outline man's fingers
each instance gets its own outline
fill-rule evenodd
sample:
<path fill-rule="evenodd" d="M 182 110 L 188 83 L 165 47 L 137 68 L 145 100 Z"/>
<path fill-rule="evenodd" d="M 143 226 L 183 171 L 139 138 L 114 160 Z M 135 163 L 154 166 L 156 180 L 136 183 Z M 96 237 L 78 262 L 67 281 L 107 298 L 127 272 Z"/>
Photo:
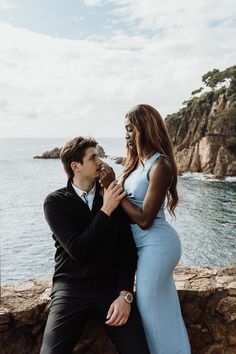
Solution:
<path fill-rule="evenodd" d="M 107 322 L 105 323 L 113 326 L 119 326 L 123 325 L 127 322 L 128 318 L 128 315 L 127 314 L 123 315 L 125 314 L 121 315 L 119 315 L 113 322 L 111 318 L 110 321 L 111 319 L 110 323 Z"/>
<path fill-rule="evenodd" d="M 119 200 L 121 200 L 128 194 L 124 191 L 123 193 L 119 194 Z"/>
<path fill-rule="evenodd" d="M 110 318 L 107 317 L 107 321 L 105 322 L 107 325 L 114 326 L 120 326 L 126 323 L 128 319 L 130 312 L 131 309 L 129 304 L 127 304 L 124 300 L 119 297 L 113 302 L 113 303 L 110 307 L 110 308 L 108 312 L 108 314 L 111 314 Z M 112 313 L 110 310 L 110 309 L 112 309 Z"/>
<path fill-rule="evenodd" d="M 121 325 L 125 322 L 126 316 L 123 314 L 121 315 L 114 321 L 114 325 L 117 326 Z"/>
<path fill-rule="evenodd" d="M 114 191 L 112 192 L 116 192 L 119 191 L 118 195 L 122 190 L 123 192 L 123 188 L 119 183 L 118 185 L 117 180 L 115 180 L 111 182 L 108 188 L 108 189 Z"/>
<path fill-rule="evenodd" d="M 109 319 L 111 317 L 114 310 L 114 308 L 113 303 L 109 308 L 106 318 L 107 319 Z"/>
<path fill-rule="evenodd" d="M 119 194 L 123 193 L 123 191 L 124 191 L 122 187 L 118 187 L 113 189 L 115 195 L 121 195 Z"/>
<path fill-rule="evenodd" d="M 119 316 L 119 312 L 118 311 L 114 311 L 108 321 L 104 322 L 108 325 L 114 325 L 114 324 Z"/>
<path fill-rule="evenodd" d="M 113 321 L 112 325 L 114 326 L 118 326 L 119 323 L 123 321 L 123 317 L 124 316 L 120 315 Z"/>
<path fill-rule="evenodd" d="M 116 326 L 120 326 L 125 324 L 127 322 L 128 318 L 126 315 L 124 318 L 123 316 L 119 322 L 116 322 Z"/>
<path fill-rule="evenodd" d="M 119 184 L 118 183 L 112 188 L 112 192 L 113 192 L 117 195 L 118 195 L 124 191 L 123 187 Z"/>
<path fill-rule="evenodd" d="M 109 321 L 106 321 L 107 324 L 111 324 L 115 322 L 119 315 L 118 311 L 116 311 L 114 310 L 112 314 L 108 320 Z"/>
<path fill-rule="evenodd" d="M 117 181 L 115 180 L 111 182 L 108 188 L 108 190 L 112 190 L 117 183 Z"/>

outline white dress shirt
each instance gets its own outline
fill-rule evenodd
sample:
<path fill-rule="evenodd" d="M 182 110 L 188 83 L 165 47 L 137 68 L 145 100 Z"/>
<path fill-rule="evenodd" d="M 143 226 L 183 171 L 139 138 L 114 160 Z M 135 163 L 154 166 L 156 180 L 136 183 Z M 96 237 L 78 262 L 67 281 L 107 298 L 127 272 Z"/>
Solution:
<path fill-rule="evenodd" d="M 92 209 L 93 201 L 95 196 L 96 188 L 96 182 L 90 191 L 88 192 L 81 190 L 79 187 L 75 186 L 72 182 L 72 185 L 77 195 L 89 206 L 90 210 Z"/>

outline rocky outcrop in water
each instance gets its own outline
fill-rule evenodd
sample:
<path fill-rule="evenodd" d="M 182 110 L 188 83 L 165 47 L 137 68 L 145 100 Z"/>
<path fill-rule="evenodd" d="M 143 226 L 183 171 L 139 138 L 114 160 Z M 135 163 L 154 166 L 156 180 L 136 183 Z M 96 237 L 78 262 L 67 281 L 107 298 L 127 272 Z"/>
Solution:
<path fill-rule="evenodd" d="M 115 163 L 118 164 L 124 165 L 125 161 L 125 157 L 112 157 L 112 161 L 113 159 Z"/>
<path fill-rule="evenodd" d="M 165 120 L 169 134 L 173 144 L 175 156 L 179 172 L 202 172 L 205 174 L 213 174 L 217 176 L 236 176 L 236 91 L 235 87 L 236 67 L 233 67 L 226 70 L 231 70 L 231 85 L 227 88 L 223 87 L 220 89 L 207 92 L 198 97 L 194 97 L 186 103 L 188 104 L 178 112 L 167 116 Z M 208 77 L 214 78 L 213 72 L 208 73 Z M 218 72 L 218 76 L 226 71 L 222 72 Z M 210 86 L 213 87 L 219 80 Z"/>
<path fill-rule="evenodd" d="M 60 153 L 62 148 L 61 148 L 56 147 L 52 149 L 44 152 L 40 155 L 34 156 L 34 158 L 41 159 L 55 159 L 60 158 Z M 105 151 L 104 150 L 102 146 L 99 145 L 97 146 L 99 155 L 102 158 L 106 157 Z"/>
<path fill-rule="evenodd" d="M 34 158 L 41 159 L 55 159 L 60 158 L 60 154 L 61 148 L 56 147 L 52 149 L 44 152 L 40 155 L 34 156 Z"/>

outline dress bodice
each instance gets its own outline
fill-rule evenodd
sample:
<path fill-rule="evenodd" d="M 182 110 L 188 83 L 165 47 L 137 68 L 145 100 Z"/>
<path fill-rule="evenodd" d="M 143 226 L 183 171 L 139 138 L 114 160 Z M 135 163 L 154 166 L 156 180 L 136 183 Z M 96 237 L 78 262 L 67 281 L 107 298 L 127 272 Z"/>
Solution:
<path fill-rule="evenodd" d="M 152 165 L 160 156 L 160 152 L 156 152 L 156 153 L 149 158 L 150 159 L 145 160 L 143 164 L 140 163 L 136 169 L 130 173 L 130 174 L 126 179 L 124 184 L 124 188 L 127 194 L 128 199 L 134 203 L 136 205 L 141 208 L 142 208 L 144 199 L 148 188 L 149 182 L 148 175 Z M 163 204 L 157 215 L 158 218 L 162 217 L 165 218 L 164 213 L 164 206 Z"/>

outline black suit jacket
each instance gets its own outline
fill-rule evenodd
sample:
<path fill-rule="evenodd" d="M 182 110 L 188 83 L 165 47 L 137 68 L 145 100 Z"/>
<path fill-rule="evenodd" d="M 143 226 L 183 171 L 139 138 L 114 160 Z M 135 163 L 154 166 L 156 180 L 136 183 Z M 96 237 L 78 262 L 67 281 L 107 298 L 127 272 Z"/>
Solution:
<path fill-rule="evenodd" d="M 92 211 L 76 193 L 73 188 L 70 179 L 66 188 L 60 189 L 48 195 L 44 204 L 44 210 L 46 219 L 52 231 L 56 249 L 55 258 L 55 270 L 53 278 L 53 287 L 55 290 L 67 288 L 95 290 L 98 289 L 104 289 L 118 292 L 121 290 L 133 290 L 134 276 L 136 265 L 136 251 L 129 223 L 126 215 L 120 207 L 115 210 L 110 217 L 100 210 L 103 202 L 100 193 L 100 186 L 97 182 L 96 192 L 93 204 Z"/>

